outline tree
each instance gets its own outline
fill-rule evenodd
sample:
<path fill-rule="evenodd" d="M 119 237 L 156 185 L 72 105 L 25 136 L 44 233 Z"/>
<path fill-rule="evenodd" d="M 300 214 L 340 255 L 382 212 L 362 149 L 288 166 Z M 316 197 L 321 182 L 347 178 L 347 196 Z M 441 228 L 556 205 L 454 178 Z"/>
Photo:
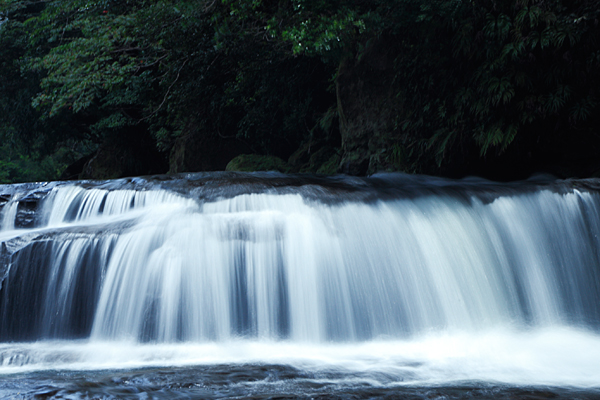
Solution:
<path fill-rule="evenodd" d="M 69 119 L 61 120 L 49 120 L 42 117 L 41 113 L 31 107 L 31 99 L 39 91 L 40 75 L 24 68 L 23 60 L 29 52 L 29 33 L 24 22 L 40 12 L 40 2 L 12 2 L 2 1 L 0 16 L 0 93 L 0 182 L 14 182 L 55 179 L 67 165 L 77 157 L 85 145 L 72 140 L 74 131 L 69 124 Z"/>
<path fill-rule="evenodd" d="M 35 160 L 68 147 L 72 154 L 96 153 L 89 176 L 104 177 L 167 171 L 222 169 L 234 155 L 247 152 L 298 158 L 307 158 L 327 147 L 327 164 L 342 172 L 362 174 L 384 169 L 456 175 L 504 160 L 541 165 L 559 159 L 564 148 L 571 154 L 595 151 L 600 145 L 597 135 L 598 119 L 599 7 L 591 0 L 489 0 L 474 2 L 455 0 L 290 0 L 153 1 L 143 0 L 48 0 L 37 2 L 2 0 L 3 20 L 0 31 L 3 76 L 3 134 L 23 147 L 18 153 Z M 100 155 L 115 154 L 103 164 L 122 164 L 118 169 L 100 171 Z M 17 108 L 8 99 L 19 99 Z"/>

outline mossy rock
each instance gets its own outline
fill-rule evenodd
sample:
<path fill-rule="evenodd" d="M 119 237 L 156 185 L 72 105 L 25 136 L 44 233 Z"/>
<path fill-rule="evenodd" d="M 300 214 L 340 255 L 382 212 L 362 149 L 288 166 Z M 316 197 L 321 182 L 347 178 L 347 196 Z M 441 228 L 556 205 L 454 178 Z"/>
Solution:
<path fill-rule="evenodd" d="M 290 171 L 290 166 L 279 157 L 253 154 L 242 154 L 232 159 L 226 166 L 226 171 L 240 171 L 244 172 L 261 171 L 277 171 L 286 173 Z"/>

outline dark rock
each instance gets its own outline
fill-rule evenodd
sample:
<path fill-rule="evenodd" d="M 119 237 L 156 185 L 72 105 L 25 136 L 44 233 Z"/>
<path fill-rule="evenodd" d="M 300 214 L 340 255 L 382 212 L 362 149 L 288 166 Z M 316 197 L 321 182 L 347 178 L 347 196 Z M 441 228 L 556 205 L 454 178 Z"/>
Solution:
<path fill-rule="evenodd" d="M 18 201 L 17 213 L 15 219 L 15 227 L 20 229 L 27 228 L 31 228 L 37 226 L 42 215 L 39 211 L 44 198 L 48 195 L 49 191 L 45 190 L 32 192 L 20 199 Z"/>
<path fill-rule="evenodd" d="M 299 172 L 314 173 L 318 170 L 325 164 L 331 160 L 331 157 L 337 154 L 336 148 L 325 146 L 319 149 L 312 154 L 309 160 L 308 164 L 305 168 L 300 170 Z"/>
<path fill-rule="evenodd" d="M 0 207 L 2 207 L 8 202 L 9 202 L 12 196 L 8 194 L 0 194 Z"/>
<path fill-rule="evenodd" d="M 236 157 L 228 163 L 225 169 L 227 171 L 240 171 L 244 172 L 261 171 L 267 171 L 290 172 L 290 165 L 278 157 L 253 154 L 244 154 Z"/>
<path fill-rule="evenodd" d="M 111 179 L 123 177 L 127 175 L 128 165 L 132 156 L 127 149 L 116 146 L 107 145 L 100 148 L 85 165 L 80 175 L 79 179 Z"/>
<path fill-rule="evenodd" d="M 230 160 L 240 154 L 252 152 L 249 146 L 246 145 L 235 138 L 225 138 L 218 136 L 206 134 L 206 132 L 202 132 L 198 127 L 190 128 L 188 133 L 176 139 L 175 143 L 171 151 L 169 158 L 169 173 L 172 174 L 184 172 L 191 172 L 224 170 Z"/>
<path fill-rule="evenodd" d="M 156 149 L 141 145 L 140 147 L 116 144 L 104 144 L 98 150 L 85 164 L 82 171 L 79 176 L 79 179 L 114 179 L 129 176 L 146 175 L 164 172 L 167 168 L 163 158 Z"/>
<path fill-rule="evenodd" d="M 326 162 L 319 167 L 316 172 L 317 174 L 328 175 L 332 175 L 336 174 L 339 170 L 340 160 L 340 156 L 336 153 L 331 156 Z"/>
<path fill-rule="evenodd" d="M 318 173 L 327 174 L 333 174 L 337 172 L 339 164 L 339 158 L 338 156 L 337 164 L 333 170 L 331 168 L 331 164 L 324 168 L 322 168 L 324 164 L 329 163 L 333 156 L 337 154 L 338 150 L 336 148 L 325 143 L 314 143 L 308 142 L 303 145 L 289 157 L 288 163 L 292 172 L 309 173 L 317 173 L 318 170 L 323 170 Z"/>
<path fill-rule="evenodd" d="M 60 176 L 59 180 L 63 181 L 64 180 L 75 180 L 79 179 L 88 163 L 97 153 L 93 153 L 79 159 L 73 163 L 68 166 L 67 167 Z"/>
<path fill-rule="evenodd" d="M 391 164 L 388 153 L 395 142 L 393 134 L 398 107 L 394 89 L 393 47 L 383 37 L 365 45 L 364 51 L 343 61 L 340 65 L 336 81 L 338 112 L 340 120 L 340 131 L 342 139 L 342 154 L 339 172 L 355 175 L 363 175 L 383 170 L 396 169 Z"/>
<path fill-rule="evenodd" d="M 295 172 L 300 171 L 300 169 L 309 162 L 311 153 L 314 149 L 315 145 L 312 141 L 308 141 L 300 146 L 288 159 L 288 164 L 292 167 Z"/>

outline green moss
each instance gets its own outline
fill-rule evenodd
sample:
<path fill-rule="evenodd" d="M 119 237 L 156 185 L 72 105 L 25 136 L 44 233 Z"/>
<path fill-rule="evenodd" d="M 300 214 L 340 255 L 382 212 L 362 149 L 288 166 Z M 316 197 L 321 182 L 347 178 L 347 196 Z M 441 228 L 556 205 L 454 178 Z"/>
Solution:
<path fill-rule="evenodd" d="M 260 171 L 277 171 L 286 173 L 290 171 L 290 166 L 284 161 L 278 157 L 253 154 L 244 154 L 236 157 L 229 162 L 226 167 L 226 171 L 241 171 L 245 172 Z"/>

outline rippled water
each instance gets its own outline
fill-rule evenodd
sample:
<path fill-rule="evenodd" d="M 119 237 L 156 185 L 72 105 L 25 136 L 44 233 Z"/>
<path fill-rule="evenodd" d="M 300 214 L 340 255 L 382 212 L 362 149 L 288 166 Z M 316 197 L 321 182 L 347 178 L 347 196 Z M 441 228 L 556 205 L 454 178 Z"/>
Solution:
<path fill-rule="evenodd" d="M 345 374 L 333 372 L 310 373 L 282 365 L 245 365 L 200 366 L 192 368 L 152 368 L 128 371 L 105 370 L 93 372 L 48 372 L 33 374 L 22 374 L 0 384 L 0 395 L 6 398 L 113 399 L 221 399 L 225 398 L 248 399 L 275 399 L 298 398 L 325 399 L 357 399 L 378 398 L 401 399 L 502 399 L 525 400 L 560 399 L 596 399 L 600 397 L 598 391 L 541 386 L 521 387 L 490 383 L 466 382 L 450 386 L 434 386 L 428 387 L 393 385 L 385 386 L 374 384 L 359 376 L 353 379 Z"/>

